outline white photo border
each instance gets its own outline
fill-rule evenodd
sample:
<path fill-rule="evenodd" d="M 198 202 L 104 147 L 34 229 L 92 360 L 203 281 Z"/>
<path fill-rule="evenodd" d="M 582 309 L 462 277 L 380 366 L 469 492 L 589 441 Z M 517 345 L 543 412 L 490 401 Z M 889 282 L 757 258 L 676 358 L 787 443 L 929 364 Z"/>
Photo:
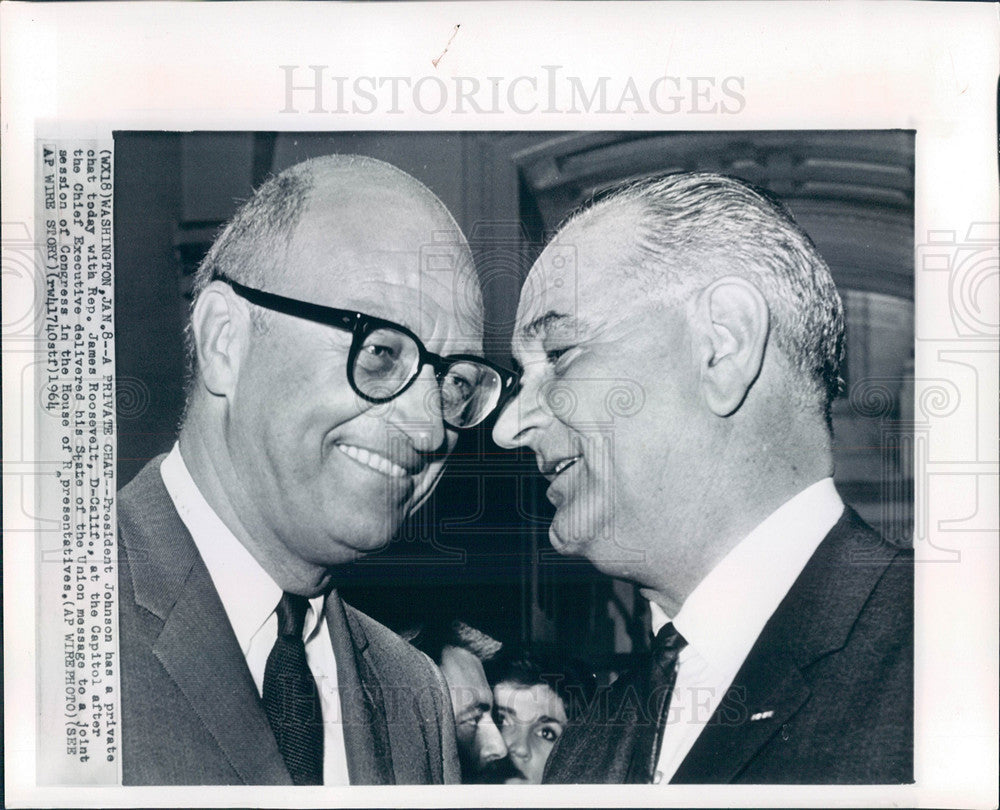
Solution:
<path fill-rule="evenodd" d="M 55 4 L 3 3 L 3 275 L 5 743 L 6 803 L 18 806 L 428 806 L 606 806 L 996 806 L 997 774 L 998 512 L 997 495 L 997 235 L 998 203 L 996 92 L 1000 50 L 995 6 L 987 3 L 513 3 L 95 3 Z M 8 330 L 37 305 L 37 280 L 31 271 L 36 137 L 109 138 L 114 130 L 515 130 L 915 129 L 916 393 L 918 403 L 938 379 L 952 380 L 960 396 L 955 408 L 928 417 L 931 440 L 924 469 L 917 471 L 916 499 L 927 521 L 929 543 L 918 547 L 917 590 L 916 785 L 896 787 L 655 787 L 401 788 L 40 788 L 35 779 L 34 455 L 33 346 Z M 650 89 L 662 77 L 675 77 L 682 97 L 675 111 L 649 102 Z M 592 89 L 606 76 L 610 102 L 583 109 L 570 78 Z M 312 90 L 295 90 L 289 106 L 287 79 L 304 83 L 323 66 L 322 112 Z M 479 79 L 479 109 L 459 101 L 463 77 Z M 963 255 L 974 253 L 975 279 L 961 278 Z M 645 104 L 621 103 L 631 80 Z M 351 97 L 333 99 L 339 76 Z M 436 91 L 447 93 L 447 102 L 437 111 Z"/>

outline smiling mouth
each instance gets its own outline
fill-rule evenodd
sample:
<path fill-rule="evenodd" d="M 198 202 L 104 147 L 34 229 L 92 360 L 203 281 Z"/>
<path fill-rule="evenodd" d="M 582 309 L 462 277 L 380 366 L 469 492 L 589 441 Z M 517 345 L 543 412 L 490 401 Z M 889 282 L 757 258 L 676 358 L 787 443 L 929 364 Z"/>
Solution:
<path fill-rule="evenodd" d="M 584 456 L 571 456 L 546 467 L 539 466 L 539 471 L 550 481 L 554 480 L 580 460 Z"/>
<path fill-rule="evenodd" d="M 573 457 L 561 460 L 551 469 L 551 476 L 556 477 L 572 466 L 582 457 L 578 455 Z"/>
<path fill-rule="evenodd" d="M 351 445 L 337 443 L 336 448 L 349 458 L 370 469 L 389 477 L 396 478 L 402 478 L 407 474 L 405 469 L 391 461 L 387 458 L 371 450 Z"/>

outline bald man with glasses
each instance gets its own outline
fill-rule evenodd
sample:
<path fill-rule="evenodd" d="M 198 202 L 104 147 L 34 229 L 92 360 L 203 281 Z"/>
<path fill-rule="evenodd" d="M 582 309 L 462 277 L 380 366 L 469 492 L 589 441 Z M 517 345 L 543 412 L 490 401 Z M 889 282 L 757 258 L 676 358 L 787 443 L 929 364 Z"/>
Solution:
<path fill-rule="evenodd" d="M 125 784 L 400 784 L 458 782 L 459 772 L 450 704 L 440 673 L 422 653 L 340 599 L 334 587 L 336 569 L 384 546 L 433 490 L 460 432 L 489 418 L 515 383 L 515 376 L 481 359 L 482 301 L 468 247 L 452 217 L 428 188 L 389 164 L 354 156 L 327 156 L 294 166 L 262 185 L 219 236 L 198 271 L 187 336 L 191 367 L 187 406 L 179 438 L 169 454 L 152 460 L 119 495 L 123 774 Z"/>

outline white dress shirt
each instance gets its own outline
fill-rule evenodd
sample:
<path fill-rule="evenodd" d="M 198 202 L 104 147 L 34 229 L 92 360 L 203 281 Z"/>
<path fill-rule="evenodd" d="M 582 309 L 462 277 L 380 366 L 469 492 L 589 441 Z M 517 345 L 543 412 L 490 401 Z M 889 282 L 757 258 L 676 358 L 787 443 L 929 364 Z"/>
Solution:
<path fill-rule="evenodd" d="M 208 570 L 245 658 L 258 692 L 262 695 L 266 663 L 277 636 L 276 608 L 282 596 L 281 588 L 223 522 L 205 499 L 190 474 L 176 443 L 161 465 L 161 477 L 180 517 L 191 535 Z M 323 781 L 325 785 L 348 785 L 349 780 L 337 682 L 336 662 L 323 608 L 325 597 L 321 595 L 310 600 L 303 631 L 307 662 L 317 684 L 324 723 L 324 748 Z"/>
<path fill-rule="evenodd" d="M 728 553 L 691 593 L 673 619 L 674 627 L 688 642 L 679 655 L 677 677 L 671 700 L 654 782 L 668 784 L 726 693 L 767 621 L 787 594 L 815 550 L 841 516 L 844 505 L 829 477 L 806 488 L 776 510 Z M 670 620 L 659 605 L 650 602 L 652 627 L 654 634 Z"/>

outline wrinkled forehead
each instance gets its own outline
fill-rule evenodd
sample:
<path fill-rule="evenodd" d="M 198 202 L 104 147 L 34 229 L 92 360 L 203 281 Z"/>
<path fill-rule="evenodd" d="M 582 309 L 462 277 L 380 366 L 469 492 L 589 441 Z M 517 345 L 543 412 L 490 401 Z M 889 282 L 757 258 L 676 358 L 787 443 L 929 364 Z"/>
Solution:
<path fill-rule="evenodd" d="M 636 288 L 624 271 L 634 255 L 636 219 L 631 211 L 615 211 L 571 223 L 556 235 L 534 263 L 521 290 L 514 335 L 515 343 L 528 342 L 550 333 L 595 328 L 636 308 Z"/>
<path fill-rule="evenodd" d="M 580 304 L 578 290 L 581 279 L 578 247 L 570 241 L 563 241 L 558 235 L 543 251 L 533 265 L 521 289 L 516 319 L 515 331 L 523 337 L 525 328 L 550 311 L 576 315 Z"/>
<path fill-rule="evenodd" d="M 459 350 L 475 351 L 481 343 L 483 314 L 479 285 L 466 242 L 451 218 L 437 199 L 404 189 L 362 186 L 336 195 L 327 194 L 311 200 L 293 235 L 288 253 L 287 276 L 282 283 L 293 286 L 295 295 L 330 307 L 353 308 L 404 324 L 425 339 L 443 335 L 462 344 Z"/>
<path fill-rule="evenodd" d="M 454 694 L 459 692 L 463 697 L 463 701 L 492 703 L 492 694 L 482 664 L 474 654 L 463 648 L 446 645 L 442 651 L 440 668 Z"/>

